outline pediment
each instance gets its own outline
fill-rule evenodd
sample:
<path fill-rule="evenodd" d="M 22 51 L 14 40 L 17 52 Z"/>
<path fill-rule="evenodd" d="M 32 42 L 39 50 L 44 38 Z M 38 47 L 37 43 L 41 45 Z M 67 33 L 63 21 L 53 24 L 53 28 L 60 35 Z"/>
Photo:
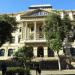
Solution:
<path fill-rule="evenodd" d="M 44 16 L 48 15 L 49 12 L 39 9 L 31 11 L 30 11 L 22 15 L 23 16 Z"/>

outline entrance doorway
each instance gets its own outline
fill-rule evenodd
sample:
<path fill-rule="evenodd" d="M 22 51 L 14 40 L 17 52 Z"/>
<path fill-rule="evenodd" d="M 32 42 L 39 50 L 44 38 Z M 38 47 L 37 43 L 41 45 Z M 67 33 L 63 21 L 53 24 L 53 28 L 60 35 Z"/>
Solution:
<path fill-rule="evenodd" d="M 44 57 L 44 50 L 42 46 L 39 46 L 37 50 L 37 57 Z"/>

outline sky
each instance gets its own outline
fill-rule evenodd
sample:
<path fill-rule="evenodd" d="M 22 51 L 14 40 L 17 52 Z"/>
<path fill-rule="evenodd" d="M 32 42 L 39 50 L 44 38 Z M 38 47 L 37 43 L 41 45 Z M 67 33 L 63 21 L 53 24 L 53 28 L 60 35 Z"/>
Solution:
<path fill-rule="evenodd" d="M 75 10 L 75 0 L 0 0 L 0 13 L 15 13 L 25 11 L 27 10 L 29 6 L 34 5 L 38 4 L 36 5 L 41 4 L 48 4 L 52 5 L 53 9 L 56 9 L 61 10 L 59 9 L 65 10 L 63 9 L 68 10 Z"/>

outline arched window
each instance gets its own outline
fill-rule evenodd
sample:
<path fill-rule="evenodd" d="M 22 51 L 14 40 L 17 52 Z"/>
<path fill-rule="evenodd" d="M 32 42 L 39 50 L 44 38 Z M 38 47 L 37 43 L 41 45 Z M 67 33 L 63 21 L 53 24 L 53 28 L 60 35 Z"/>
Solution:
<path fill-rule="evenodd" d="M 8 56 L 12 56 L 13 52 L 13 49 L 8 49 Z"/>
<path fill-rule="evenodd" d="M 5 50 L 6 49 L 0 49 L 0 56 L 4 56 Z"/>

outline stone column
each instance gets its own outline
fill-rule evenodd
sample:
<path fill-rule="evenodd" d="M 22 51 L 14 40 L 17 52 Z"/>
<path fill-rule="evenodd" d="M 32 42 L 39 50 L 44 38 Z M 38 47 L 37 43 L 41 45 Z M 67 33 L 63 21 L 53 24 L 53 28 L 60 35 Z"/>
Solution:
<path fill-rule="evenodd" d="M 34 22 L 34 40 L 36 40 L 36 22 Z"/>
<path fill-rule="evenodd" d="M 69 12 L 69 17 L 72 21 L 73 20 L 73 16 L 72 12 Z"/>
<path fill-rule="evenodd" d="M 33 51 L 34 57 L 37 57 L 37 47 L 33 47 Z"/>
<path fill-rule="evenodd" d="M 24 22 L 22 22 L 22 38 L 24 41 Z"/>
<path fill-rule="evenodd" d="M 4 52 L 4 57 L 7 57 L 8 55 L 6 48 Z"/>
<path fill-rule="evenodd" d="M 18 32 L 16 32 L 15 39 L 15 44 L 18 44 L 18 40 L 19 40 L 18 36 Z"/>
<path fill-rule="evenodd" d="M 5 58 L 8 57 L 8 48 L 9 47 L 5 48 L 4 56 Z"/>
<path fill-rule="evenodd" d="M 48 47 L 44 47 L 44 57 L 47 57 L 48 55 Z"/>
<path fill-rule="evenodd" d="M 61 19 L 65 18 L 64 17 L 64 12 L 61 12 Z"/>
<path fill-rule="evenodd" d="M 25 41 L 27 38 L 27 22 L 25 22 Z"/>
<path fill-rule="evenodd" d="M 22 39 L 25 40 L 27 39 L 27 34 L 26 36 L 27 32 L 27 22 L 23 22 L 22 25 Z"/>

